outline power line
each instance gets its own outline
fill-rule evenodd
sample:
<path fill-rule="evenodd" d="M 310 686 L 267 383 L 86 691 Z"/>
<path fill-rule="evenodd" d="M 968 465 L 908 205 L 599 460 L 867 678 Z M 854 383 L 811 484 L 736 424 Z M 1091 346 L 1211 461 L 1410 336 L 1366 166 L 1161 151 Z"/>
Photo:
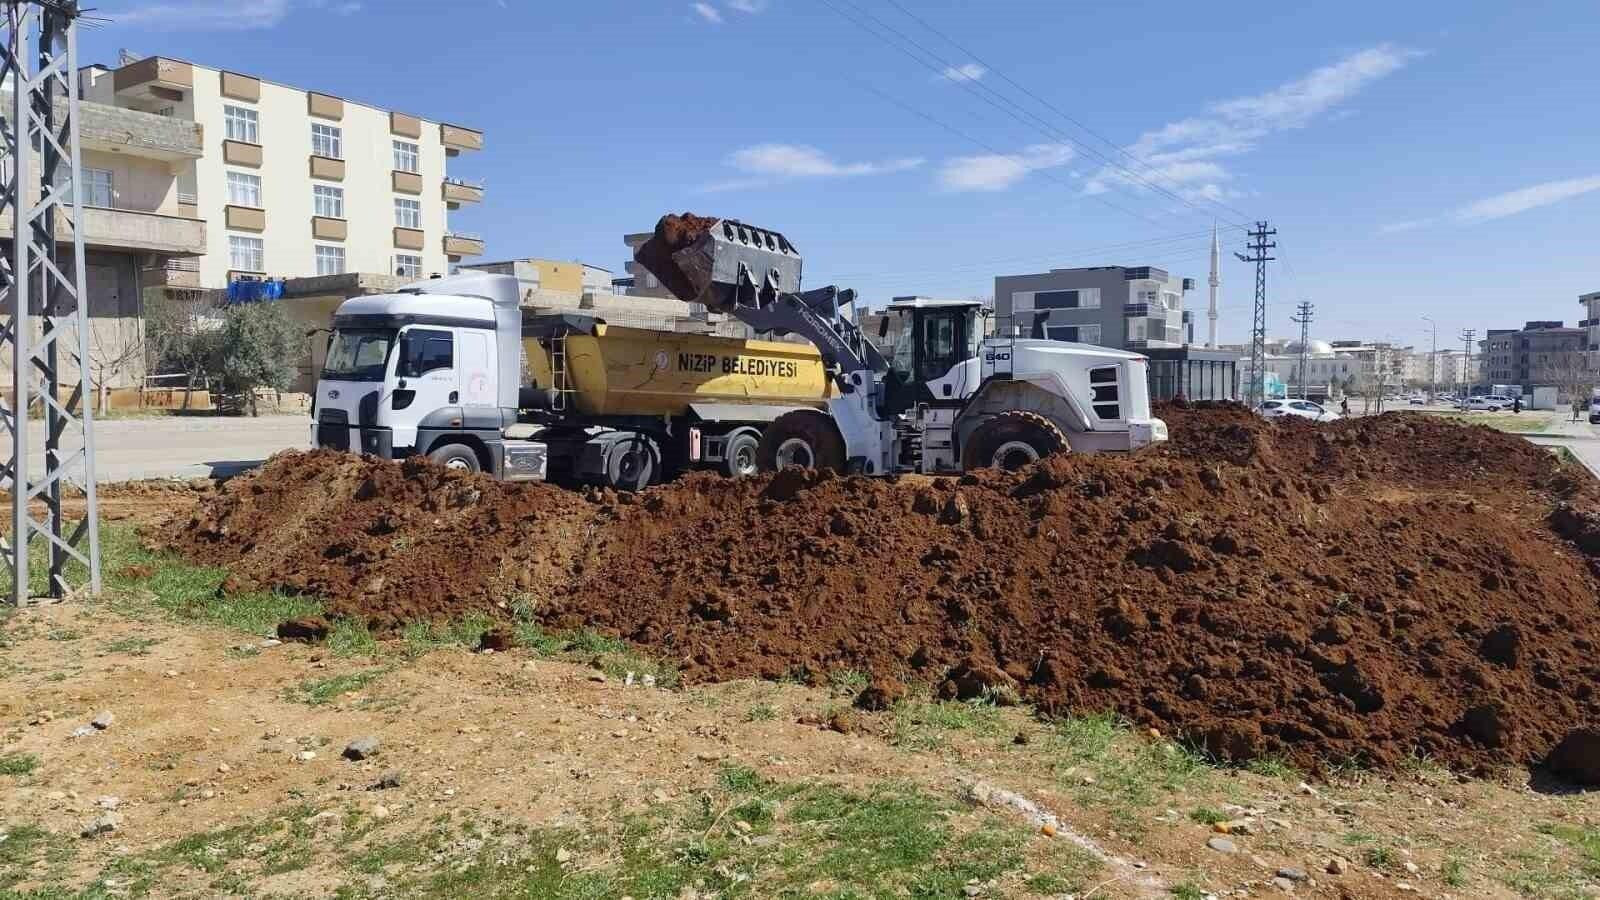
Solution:
<path fill-rule="evenodd" d="M 875 271 L 864 273 L 848 273 L 834 276 L 841 281 L 849 281 L 923 275 L 937 275 L 984 269 L 1007 263 L 1016 263 L 1033 260 L 1056 260 L 1075 256 L 1079 257 L 1105 253 L 1162 253 L 1162 245 L 1192 241 L 1207 233 L 1200 231 L 1155 238 L 1104 245 L 1042 252 L 971 262 L 947 267 L 904 270 L 895 272 Z"/>
<path fill-rule="evenodd" d="M 1083 122 L 1032 91 L 960 43 L 896 0 L 886 0 L 896 9 L 941 39 L 1039 104 L 1095 138 L 1114 152 L 1138 166 L 1143 166 L 1152 178 L 1159 178 L 1147 160 L 1140 159 L 1115 142 L 1100 134 Z M 1205 198 L 1207 202 L 1238 216 L 1244 221 L 1251 217 L 1236 208 L 1217 200 Z M 1183 202 L 1190 202 L 1180 197 Z"/>
<path fill-rule="evenodd" d="M 1051 125 L 1005 96 L 982 84 L 969 79 L 960 79 L 955 82 L 966 91 L 1007 116 L 1058 140 L 1063 140 L 1090 153 L 1145 186 L 1210 217 L 1214 214 L 1202 209 L 1186 199 L 1163 188 L 1145 181 L 1134 173 Z M 876 24 L 876 28 L 844 11 L 832 0 L 822 0 L 823 4 L 842 18 L 894 48 L 934 74 L 944 77 L 946 71 L 953 68 L 953 64 L 869 11 L 864 10 L 849 0 L 839 0 L 860 16 Z M 920 56 L 902 44 L 884 36 L 880 31 L 886 31 L 921 52 Z M 1014 109 L 1006 109 L 998 100 L 1010 105 Z M 1030 123 L 1024 116 L 1034 119 Z M 1016 157 L 996 151 L 1011 158 Z"/>

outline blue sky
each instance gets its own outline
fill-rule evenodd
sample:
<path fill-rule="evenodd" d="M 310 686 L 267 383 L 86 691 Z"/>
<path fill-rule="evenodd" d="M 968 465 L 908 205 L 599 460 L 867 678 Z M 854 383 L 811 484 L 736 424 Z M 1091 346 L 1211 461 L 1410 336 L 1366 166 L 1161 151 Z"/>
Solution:
<path fill-rule="evenodd" d="M 81 33 L 82 60 L 115 62 L 117 49 L 176 56 L 484 129 L 487 150 L 456 159 L 452 174 L 488 180 L 488 201 L 452 216 L 452 226 L 485 234 L 489 257 L 570 257 L 621 270 L 624 232 L 647 229 L 666 210 L 731 216 L 782 231 L 806 254 L 806 283 L 855 285 L 873 302 L 898 294 L 989 295 L 993 276 L 1082 264 L 1158 265 L 1201 282 L 1188 304 L 1203 310 L 1207 236 L 1213 218 L 1224 226 L 1223 340 L 1247 337 L 1253 268 L 1230 258 L 1244 243 L 1238 223 L 1267 218 L 1279 231 L 1281 261 L 1269 266 L 1269 332 L 1288 335 L 1295 301 L 1317 304 L 1319 337 L 1429 341 L 1424 314 L 1437 320 L 1441 345 L 1456 346 L 1459 328 L 1513 327 L 1528 319 L 1580 319 L 1577 294 L 1600 289 L 1600 70 L 1600 5 L 1594 1 L 1289 4 L 1251 9 L 1149 0 L 1091 3 L 1048 0 L 597 0 L 581 4 L 508 0 L 161 0 L 103 1 L 108 24 Z"/>

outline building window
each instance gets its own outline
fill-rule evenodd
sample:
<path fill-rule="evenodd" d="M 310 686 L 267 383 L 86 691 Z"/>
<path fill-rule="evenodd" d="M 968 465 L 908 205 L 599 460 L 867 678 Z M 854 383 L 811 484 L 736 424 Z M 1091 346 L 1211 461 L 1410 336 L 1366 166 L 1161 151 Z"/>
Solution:
<path fill-rule="evenodd" d="M 321 217 L 344 219 L 344 209 L 344 192 L 341 187 L 314 185 L 314 215 Z"/>
<path fill-rule="evenodd" d="M 1013 295 L 1013 310 L 1082 309 L 1100 309 L 1100 290 L 1096 288 L 1086 289 L 1028 292 L 1018 292 Z"/>
<path fill-rule="evenodd" d="M 225 138 L 231 140 L 255 144 L 259 143 L 258 122 L 258 114 L 256 110 L 227 104 L 224 109 L 225 117 Z"/>
<path fill-rule="evenodd" d="M 1089 377 L 1091 392 L 1091 406 L 1099 419 L 1116 420 L 1121 418 L 1118 389 L 1118 366 L 1090 368 Z"/>
<path fill-rule="evenodd" d="M 394 259 L 394 270 L 396 275 L 401 277 L 420 278 L 422 274 L 422 261 L 421 256 L 400 254 L 395 254 Z"/>
<path fill-rule="evenodd" d="M 316 274 L 320 276 L 341 274 L 345 272 L 345 251 L 343 247 L 324 245 L 315 245 Z"/>
<path fill-rule="evenodd" d="M 1046 326 L 1046 336 L 1052 340 L 1097 344 L 1101 341 L 1101 325 L 1066 326 Z"/>
<path fill-rule="evenodd" d="M 251 272 L 265 272 L 263 238 L 229 235 L 230 265 L 233 270 Z"/>
<path fill-rule="evenodd" d="M 342 133 L 340 128 L 320 123 L 312 123 L 312 151 L 314 155 L 336 159 L 342 159 Z"/>
<path fill-rule="evenodd" d="M 419 147 L 416 143 L 394 140 L 393 145 L 394 169 L 402 172 L 415 173 L 419 172 Z"/>
<path fill-rule="evenodd" d="M 258 208 L 262 208 L 261 178 L 256 175 L 229 171 L 227 177 L 228 201 L 230 205 Z"/>
<path fill-rule="evenodd" d="M 395 198 L 395 226 L 413 229 L 421 229 L 421 202 L 414 200 Z"/>
<path fill-rule="evenodd" d="M 109 170 L 90 168 L 84 168 L 85 175 L 83 196 L 79 198 L 82 205 L 109 208 L 113 206 L 113 173 Z"/>

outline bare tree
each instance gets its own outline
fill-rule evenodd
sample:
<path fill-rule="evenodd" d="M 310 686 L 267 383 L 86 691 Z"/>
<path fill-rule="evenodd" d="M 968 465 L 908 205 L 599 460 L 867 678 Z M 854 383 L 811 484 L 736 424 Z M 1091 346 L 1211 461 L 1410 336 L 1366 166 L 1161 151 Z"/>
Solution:
<path fill-rule="evenodd" d="M 145 324 L 137 317 L 92 317 L 88 319 L 89 331 L 88 367 L 97 393 L 96 413 L 103 416 L 108 410 L 112 383 L 126 375 L 142 377 L 145 361 Z"/>
<path fill-rule="evenodd" d="M 146 313 L 149 366 L 159 374 L 185 375 L 183 409 L 189 409 L 196 383 L 218 372 L 218 357 L 222 319 L 217 315 L 208 291 L 184 291 L 148 305 Z"/>

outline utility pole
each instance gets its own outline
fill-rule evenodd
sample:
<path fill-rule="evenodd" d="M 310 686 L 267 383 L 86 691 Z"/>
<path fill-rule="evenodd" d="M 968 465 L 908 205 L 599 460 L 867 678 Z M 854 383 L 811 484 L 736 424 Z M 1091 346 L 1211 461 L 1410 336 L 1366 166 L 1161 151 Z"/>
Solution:
<path fill-rule="evenodd" d="M 1460 403 L 1463 410 L 1467 408 L 1467 396 L 1470 392 L 1472 376 L 1470 370 L 1472 356 L 1471 349 L 1476 333 L 1475 329 L 1468 328 L 1462 330 L 1460 336 L 1463 341 L 1464 349 L 1462 376 L 1463 388 Z"/>
<path fill-rule="evenodd" d="M 1300 340 L 1299 379 L 1301 390 L 1301 399 L 1307 399 L 1308 395 L 1307 386 L 1307 361 L 1309 353 L 1309 325 L 1313 318 L 1314 305 L 1303 300 L 1297 306 L 1297 315 L 1291 316 L 1291 320 L 1301 325 Z"/>
<path fill-rule="evenodd" d="M 1278 232 L 1269 229 L 1267 221 L 1258 221 L 1254 231 L 1247 232 L 1252 242 L 1246 245 L 1251 255 L 1234 253 L 1239 260 L 1256 264 L 1255 295 L 1251 348 L 1246 399 L 1247 405 L 1253 409 L 1261 403 L 1264 385 L 1264 346 L 1266 334 L 1266 262 L 1276 259 L 1266 254 L 1277 245 L 1267 240 Z"/>
<path fill-rule="evenodd" d="M 1437 394 L 1437 368 L 1438 364 L 1437 347 L 1437 327 L 1435 322 L 1431 317 L 1424 316 L 1420 317 L 1430 324 L 1431 331 L 1430 366 L 1429 370 L 1430 376 L 1430 388 L 1428 397 L 1429 403 L 1433 402 L 1434 398 Z"/>
<path fill-rule="evenodd" d="M 9 348 L 13 381 L 10 403 L 0 396 L 0 429 L 9 432 L 11 453 L 0 474 L 12 497 L 11 533 L 0 544 L 12 577 L 10 600 L 19 607 L 30 600 L 29 555 L 36 538 L 48 552 L 49 570 L 44 589 L 51 599 L 68 595 L 67 568 L 72 561 L 84 565 L 91 593 L 101 589 L 91 385 L 82 204 L 76 28 L 80 12 L 76 0 L 0 0 L 0 68 L 12 92 L 0 110 L 0 146 L 8 152 L 0 182 L 0 220 L 10 220 L 12 235 L 0 257 L 0 353 Z M 28 416 L 36 404 L 44 417 L 43 479 L 32 479 Z M 64 484 L 76 482 L 85 494 L 85 516 L 74 524 L 66 522 L 62 504 Z M 29 506 L 35 499 L 44 502 L 44 520 L 36 520 Z"/>

